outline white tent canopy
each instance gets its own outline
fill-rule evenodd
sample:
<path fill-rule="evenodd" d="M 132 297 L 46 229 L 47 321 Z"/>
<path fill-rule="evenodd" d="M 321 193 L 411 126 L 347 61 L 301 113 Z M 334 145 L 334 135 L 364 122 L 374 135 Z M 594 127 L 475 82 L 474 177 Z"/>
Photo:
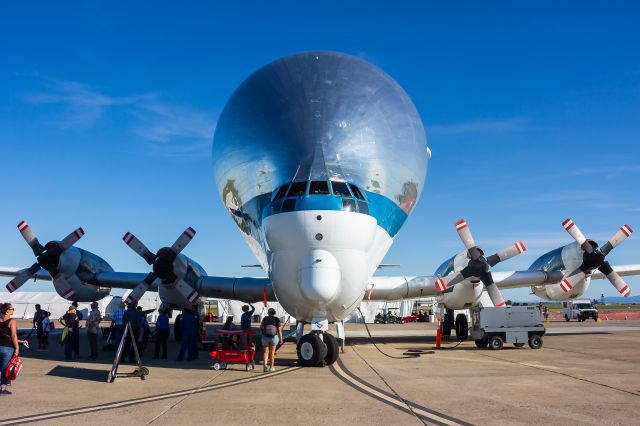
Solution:
<path fill-rule="evenodd" d="M 26 319 L 33 318 L 36 304 L 40 304 L 42 309 L 51 312 L 51 318 L 56 319 L 65 314 L 71 303 L 54 292 L 18 292 L 14 293 L 0 292 L 0 303 L 11 303 L 15 308 L 14 317 Z M 375 315 L 383 309 L 398 308 L 397 315 L 402 316 L 411 315 L 413 305 L 416 300 L 406 300 L 393 302 L 364 301 L 360 304 L 360 308 L 365 318 L 366 322 L 370 323 L 374 321 Z M 241 308 L 245 303 L 240 301 L 209 298 L 203 303 L 217 304 L 219 321 L 225 321 L 228 315 L 234 315 L 234 322 L 238 322 L 243 312 Z M 262 318 L 267 315 L 267 309 L 273 307 L 276 311 L 276 315 L 284 320 L 285 324 L 289 322 L 295 324 L 295 319 L 291 318 L 278 302 L 269 302 L 265 308 L 263 302 L 252 304 L 256 309 L 254 315 L 258 315 Z M 138 303 L 144 310 L 151 309 L 156 311 L 149 316 L 149 322 L 154 322 L 157 316 L 157 310 L 162 303 L 157 292 L 146 292 Z M 110 319 L 112 313 L 123 299 L 128 295 L 129 291 L 122 296 L 108 296 L 98 302 L 99 308 L 104 318 Z M 345 322 L 362 322 L 360 315 L 356 310 L 347 318 Z M 85 319 L 90 309 L 90 303 L 79 303 L 79 308 Z"/>

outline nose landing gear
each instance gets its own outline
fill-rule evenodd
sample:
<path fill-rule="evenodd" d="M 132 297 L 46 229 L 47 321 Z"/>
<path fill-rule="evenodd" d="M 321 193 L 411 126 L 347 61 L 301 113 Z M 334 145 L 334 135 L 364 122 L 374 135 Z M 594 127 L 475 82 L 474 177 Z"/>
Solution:
<path fill-rule="evenodd" d="M 304 335 L 298 340 L 297 345 L 298 364 L 302 366 L 309 367 L 323 366 L 330 365 L 337 361 L 339 354 L 340 346 L 337 338 L 330 333 L 316 330 Z"/>

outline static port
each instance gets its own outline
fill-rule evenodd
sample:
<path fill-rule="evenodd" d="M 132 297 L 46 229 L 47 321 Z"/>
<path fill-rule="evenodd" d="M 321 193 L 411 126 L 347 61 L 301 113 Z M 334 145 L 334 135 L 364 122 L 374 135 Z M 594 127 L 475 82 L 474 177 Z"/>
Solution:
<path fill-rule="evenodd" d="M 317 233 L 315 236 L 316 240 L 320 241 L 321 240 L 323 239 L 323 235 L 321 233 Z"/>
<path fill-rule="evenodd" d="M 322 216 L 320 215 L 319 215 L 315 218 L 319 221 L 322 220 Z"/>

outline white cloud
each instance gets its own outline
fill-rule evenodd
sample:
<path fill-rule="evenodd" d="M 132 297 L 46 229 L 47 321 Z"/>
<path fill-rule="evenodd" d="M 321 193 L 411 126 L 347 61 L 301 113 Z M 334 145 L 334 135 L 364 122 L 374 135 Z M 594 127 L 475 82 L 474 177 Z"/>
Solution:
<path fill-rule="evenodd" d="M 426 126 L 429 134 L 453 135 L 475 133 L 501 133 L 518 131 L 522 130 L 524 126 L 528 121 L 525 118 L 516 117 L 502 120 L 477 120 L 458 123 L 429 125 Z"/>
<path fill-rule="evenodd" d="M 201 157 L 209 154 L 214 130 L 217 119 L 217 113 L 174 104 L 162 99 L 159 93 L 148 93 L 125 96 L 112 96 L 83 83 L 64 80 L 45 78 L 45 90 L 25 95 L 25 101 L 34 105 L 58 104 L 64 107 L 62 115 L 53 121 L 54 124 L 64 128 L 76 127 L 91 128 L 111 110 L 123 111 L 135 119 L 130 130 L 151 145 L 153 153 L 183 158 Z"/>

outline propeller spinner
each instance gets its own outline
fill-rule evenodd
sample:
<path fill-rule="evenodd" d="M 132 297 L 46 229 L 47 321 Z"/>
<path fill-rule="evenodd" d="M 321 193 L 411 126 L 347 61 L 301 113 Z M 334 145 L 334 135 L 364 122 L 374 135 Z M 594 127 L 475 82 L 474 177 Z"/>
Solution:
<path fill-rule="evenodd" d="M 605 258 L 610 251 L 621 243 L 632 234 L 633 230 L 626 224 L 616 231 L 610 239 L 600 248 L 595 241 L 587 239 L 575 223 L 570 219 L 566 219 L 562 224 L 565 229 L 581 246 L 584 251 L 582 264 L 562 280 L 560 286 L 565 293 L 570 291 L 573 287 L 584 279 L 596 269 L 603 273 L 615 288 L 625 297 L 629 297 L 631 293 L 629 286 L 624 281 L 613 269 Z"/>
<path fill-rule="evenodd" d="M 173 283 L 178 291 L 191 303 L 195 302 L 199 296 L 198 292 L 194 289 L 181 278 L 175 275 L 174 270 L 174 263 L 178 255 L 187 246 L 197 232 L 189 226 L 180 236 L 170 248 L 167 247 L 161 248 L 155 255 L 137 238 L 129 232 L 124 235 L 123 239 L 126 244 L 146 261 L 153 269 L 138 286 L 136 286 L 126 299 L 126 303 L 138 302 L 157 277 L 167 284 Z"/>
<path fill-rule="evenodd" d="M 72 287 L 66 280 L 59 276 L 59 272 L 60 256 L 77 242 L 84 234 L 83 228 L 78 228 L 61 241 L 50 241 L 44 246 L 41 245 L 31 228 L 25 221 L 21 221 L 17 226 L 21 234 L 27 243 L 31 248 L 37 260 L 33 265 L 22 271 L 12 280 L 5 286 L 9 292 L 14 292 L 30 279 L 32 279 L 41 268 L 46 269 L 62 291 L 62 296 L 68 300 L 73 300 L 75 293 Z"/>
<path fill-rule="evenodd" d="M 466 267 L 459 271 L 444 277 L 438 276 L 436 283 L 436 287 L 440 292 L 444 292 L 448 286 L 454 285 L 468 278 L 477 278 L 482 282 L 495 307 L 504 307 L 505 303 L 500 291 L 495 284 L 491 273 L 490 268 L 501 262 L 513 257 L 524 252 L 526 248 L 523 242 L 517 242 L 488 257 L 484 258 L 484 251 L 476 245 L 468 225 L 464 219 L 462 219 L 455 223 L 455 227 L 468 253 L 470 260 Z"/>

